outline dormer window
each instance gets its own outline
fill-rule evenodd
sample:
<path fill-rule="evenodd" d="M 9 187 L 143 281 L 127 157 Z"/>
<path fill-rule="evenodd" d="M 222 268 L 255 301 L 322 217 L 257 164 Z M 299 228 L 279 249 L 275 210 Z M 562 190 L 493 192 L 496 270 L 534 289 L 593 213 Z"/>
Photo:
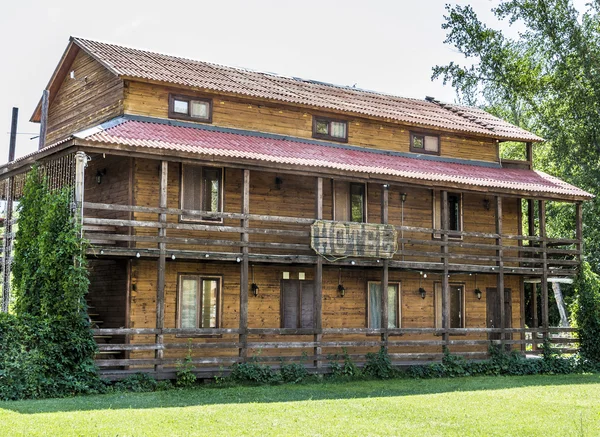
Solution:
<path fill-rule="evenodd" d="M 174 118 L 193 121 L 203 122 L 212 123 L 212 100 L 199 98 L 188 96 L 177 95 L 169 94 L 169 118 Z"/>
<path fill-rule="evenodd" d="M 341 142 L 348 142 L 348 126 L 347 121 L 335 120 L 319 117 L 313 117 L 313 138 L 323 139 Z"/>
<path fill-rule="evenodd" d="M 433 154 L 440 155 L 440 137 L 436 135 L 430 135 L 419 133 L 410 133 L 410 151 L 412 152 L 424 154 Z"/>

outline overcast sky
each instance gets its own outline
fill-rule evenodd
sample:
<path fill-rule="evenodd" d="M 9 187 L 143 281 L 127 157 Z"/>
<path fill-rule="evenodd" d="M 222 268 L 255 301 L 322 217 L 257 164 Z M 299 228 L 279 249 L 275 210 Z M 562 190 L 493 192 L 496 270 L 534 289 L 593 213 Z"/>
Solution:
<path fill-rule="evenodd" d="M 132 1 L 127 0 L 95 2 L 63 0 L 20 0 L 15 2 L 3 2 L 0 17 L 0 47 L 3 59 L 0 78 L 0 163 L 6 162 L 12 106 L 19 107 L 19 131 L 16 156 L 22 156 L 37 149 L 37 140 L 30 140 L 39 130 L 39 125 L 28 122 L 41 94 L 67 45 L 71 35 L 223 64 L 347 85 L 409 97 L 433 96 L 444 101 L 454 101 L 454 91 L 439 81 L 431 82 L 431 67 L 462 59 L 462 55 L 443 43 L 446 34 L 441 28 L 447 0 L 394 1 L 308 0 L 293 2 L 280 0 L 264 1 Z M 490 10 L 499 0 L 452 1 L 461 4 L 470 3 L 483 18 L 493 23 Z M 494 24 L 501 28 L 507 24 Z"/>

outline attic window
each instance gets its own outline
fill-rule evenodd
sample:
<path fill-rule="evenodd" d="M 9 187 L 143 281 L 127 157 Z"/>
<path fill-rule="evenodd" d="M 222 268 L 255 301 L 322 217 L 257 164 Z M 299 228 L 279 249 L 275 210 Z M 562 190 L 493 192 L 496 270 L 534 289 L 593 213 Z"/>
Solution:
<path fill-rule="evenodd" d="M 212 122 L 212 100 L 186 96 L 169 94 L 169 118 L 175 118 L 193 121 L 208 122 L 208 123 Z"/>
<path fill-rule="evenodd" d="M 418 133 L 410 133 L 410 151 L 412 152 L 426 154 L 440 154 L 439 140 L 439 136 L 435 135 L 429 135 Z"/>
<path fill-rule="evenodd" d="M 313 117 L 313 138 L 325 139 L 342 142 L 347 142 L 348 138 L 348 130 L 346 121 L 329 119 L 318 117 Z"/>

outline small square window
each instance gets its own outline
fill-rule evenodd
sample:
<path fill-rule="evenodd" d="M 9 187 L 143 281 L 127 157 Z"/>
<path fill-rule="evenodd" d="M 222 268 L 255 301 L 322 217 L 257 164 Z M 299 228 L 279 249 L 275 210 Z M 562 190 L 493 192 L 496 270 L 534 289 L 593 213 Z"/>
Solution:
<path fill-rule="evenodd" d="M 188 111 L 189 105 L 187 101 L 179 100 L 175 99 L 173 105 L 173 111 L 180 114 L 188 114 Z"/>
<path fill-rule="evenodd" d="M 348 138 L 347 121 L 334 120 L 323 118 L 313 117 L 313 137 L 323 139 L 343 142 L 347 142 Z"/>
<path fill-rule="evenodd" d="M 212 122 L 212 101 L 209 99 L 200 99 L 187 96 L 173 95 L 169 95 L 169 117 L 186 120 L 202 122 Z"/>
<path fill-rule="evenodd" d="M 439 136 L 434 135 L 430 135 L 411 133 L 410 136 L 410 151 L 418 153 L 435 154 L 440 154 L 440 148 L 439 144 L 440 140 Z"/>

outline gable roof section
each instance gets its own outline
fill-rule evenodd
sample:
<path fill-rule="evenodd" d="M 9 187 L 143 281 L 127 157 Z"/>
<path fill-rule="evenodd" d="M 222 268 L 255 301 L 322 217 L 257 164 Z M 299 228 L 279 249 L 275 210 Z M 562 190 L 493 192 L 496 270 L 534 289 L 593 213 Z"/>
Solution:
<path fill-rule="evenodd" d="M 333 145 L 329 143 L 275 135 L 267 135 L 259 133 L 150 118 L 125 116 L 76 134 L 76 138 L 81 139 L 85 145 L 102 144 L 112 146 L 127 146 L 139 149 L 156 149 L 174 153 L 196 153 L 200 159 L 236 159 L 253 161 L 259 165 L 289 165 L 358 173 L 370 177 L 384 178 L 388 177 L 426 185 L 430 181 L 432 185 L 457 184 L 469 188 L 517 192 L 560 198 L 584 200 L 593 197 L 589 193 L 542 172 L 522 169 L 502 168 L 495 163 L 462 161 L 435 157 L 424 157 L 394 152 L 377 151 L 361 147 L 342 145 Z"/>
<path fill-rule="evenodd" d="M 476 108 L 471 108 L 465 117 L 466 111 L 454 111 L 435 101 L 422 100 L 398 97 L 380 93 L 297 78 L 284 77 L 272 74 L 225 66 L 161 54 L 105 43 L 72 37 L 69 45 L 83 50 L 119 77 L 195 88 L 208 91 L 266 99 L 314 108 L 401 122 L 462 133 L 479 135 L 501 140 L 510 140 L 539 142 L 541 138 Z M 39 104 L 31 120 L 39 119 Z M 52 80 L 61 79 L 55 74 Z"/>

